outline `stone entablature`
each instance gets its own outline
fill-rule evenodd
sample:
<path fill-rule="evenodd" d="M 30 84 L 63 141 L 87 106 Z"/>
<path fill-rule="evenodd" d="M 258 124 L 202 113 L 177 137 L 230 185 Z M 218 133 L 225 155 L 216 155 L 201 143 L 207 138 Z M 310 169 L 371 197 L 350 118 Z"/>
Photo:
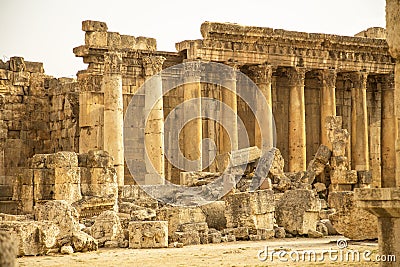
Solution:
<path fill-rule="evenodd" d="M 386 40 L 325 34 L 299 32 L 259 27 L 251 27 L 228 23 L 204 22 L 201 27 L 201 32 L 204 39 L 200 40 L 188 40 L 177 43 L 176 47 L 179 52 L 186 51 L 187 58 L 192 60 L 197 59 L 208 61 L 228 62 L 234 59 L 238 65 L 267 63 L 277 66 L 316 68 L 320 69 L 335 68 L 340 71 L 366 70 L 371 73 L 388 73 L 394 70 L 394 61 L 389 52 Z"/>

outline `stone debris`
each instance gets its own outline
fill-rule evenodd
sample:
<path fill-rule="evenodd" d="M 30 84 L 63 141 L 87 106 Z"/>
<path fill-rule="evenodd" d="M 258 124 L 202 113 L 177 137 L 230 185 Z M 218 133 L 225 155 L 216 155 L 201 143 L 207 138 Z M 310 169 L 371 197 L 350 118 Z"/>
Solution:
<path fill-rule="evenodd" d="M 275 205 L 274 204 L 274 195 L 272 190 L 259 190 L 253 192 L 232 194 L 226 197 L 225 201 L 226 205 L 225 215 L 227 228 L 233 228 L 233 235 L 240 239 L 246 239 L 250 233 L 255 235 L 259 229 L 268 229 L 273 231 Z"/>
<path fill-rule="evenodd" d="M 129 248 L 159 248 L 168 247 L 168 221 L 146 221 L 148 222 L 131 221 L 129 224 Z"/>
<path fill-rule="evenodd" d="M 15 236 L 13 236 L 11 232 L 1 230 L 3 231 L 0 231 L 0 266 L 8 267 L 12 267 L 17 266 L 16 262 L 17 250 L 17 245 L 15 240 Z"/>
<path fill-rule="evenodd" d="M 96 218 L 94 224 L 91 226 L 89 231 L 90 235 L 96 239 L 99 245 L 99 247 L 103 247 L 107 241 L 120 241 L 121 243 L 124 238 L 122 226 L 118 214 L 114 211 L 104 211 Z"/>
<path fill-rule="evenodd" d="M 91 236 L 81 231 L 74 231 L 72 235 L 71 242 L 72 246 L 76 252 L 81 252 L 94 251 L 98 250 L 98 243 L 96 239 L 95 239 Z"/>
<path fill-rule="evenodd" d="M 323 233 L 322 233 L 318 231 L 309 229 L 307 235 L 309 236 L 307 237 L 314 238 L 322 238 L 324 236 Z"/>
<path fill-rule="evenodd" d="M 60 232 L 60 230 L 58 226 L 51 222 L 47 221 L 35 222 L 37 221 L 4 221 L 0 223 L 0 231 L 6 231 L 10 233 L 16 241 L 18 247 L 17 254 L 18 256 L 41 255 L 45 254 L 57 245 L 57 238 Z"/>
<path fill-rule="evenodd" d="M 329 194 L 328 201 L 330 207 L 335 209 L 335 212 L 329 216 L 330 221 L 337 232 L 353 240 L 359 240 L 374 239 L 378 237 L 377 221 L 377 217 L 362 209 L 357 207 L 354 198 L 354 191 L 342 191 L 340 192 L 332 192 Z"/>
<path fill-rule="evenodd" d="M 68 254 L 66 255 L 70 254 L 73 254 L 74 252 L 74 250 L 72 246 L 62 246 L 60 249 L 60 253 L 63 254 Z"/>
<path fill-rule="evenodd" d="M 60 231 L 60 236 L 62 237 L 67 235 L 71 235 L 74 231 L 80 231 L 79 219 L 79 215 L 75 208 L 70 205 L 66 201 L 62 200 L 55 200 L 49 201 L 43 204 L 39 204 L 35 206 L 35 210 L 34 217 L 35 215 L 35 220 L 40 221 L 46 220 L 52 222 L 59 227 Z"/>
<path fill-rule="evenodd" d="M 315 231 L 317 222 L 319 219 L 319 212 L 321 209 L 321 204 L 319 200 L 315 195 L 314 191 L 305 189 L 299 189 L 295 190 L 286 191 L 282 197 L 278 201 L 275 210 L 276 223 L 290 233 L 294 235 L 303 235 L 308 234 L 309 229 Z"/>

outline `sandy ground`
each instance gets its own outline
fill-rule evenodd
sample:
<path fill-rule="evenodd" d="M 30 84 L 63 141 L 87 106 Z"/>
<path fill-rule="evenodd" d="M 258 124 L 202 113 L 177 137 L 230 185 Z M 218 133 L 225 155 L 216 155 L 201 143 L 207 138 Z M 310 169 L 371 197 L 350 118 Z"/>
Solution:
<path fill-rule="evenodd" d="M 319 262 L 322 250 L 330 250 L 341 251 L 337 246 L 337 240 L 343 237 L 337 236 L 319 239 L 301 238 L 279 239 L 275 239 L 264 241 L 245 241 L 226 243 L 188 246 L 181 248 L 149 249 L 100 249 L 96 252 L 80 253 L 75 253 L 71 255 L 58 255 L 60 254 L 34 257 L 23 257 L 17 259 L 19 266 L 58 266 L 62 267 L 71 266 L 378 266 L 378 262 L 374 262 L 376 255 L 378 255 L 378 246 L 376 241 L 355 242 L 347 241 L 347 248 L 341 250 L 344 252 L 357 251 L 363 253 L 367 250 L 372 252 L 370 257 L 372 261 L 366 262 L 340 260 L 340 258 L 336 261 L 329 259 L 329 254 L 325 254 L 325 261 Z M 305 261 L 293 262 L 290 258 L 289 254 L 283 254 L 282 259 L 288 262 L 283 262 L 279 260 L 278 252 L 283 251 L 290 253 L 296 258 L 296 252 L 300 254 L 305 250 L 315 250 L 317 254 L 317 262 L 308 260 L 308 255 Z M 270 257 L 265 261 L 260 261 L 257 256 L 260 250 L 265 250 L 265 246 L 268 246 L 268 252 L 276 251 L 273 262 Z M 338 256 L 340 252 L 336 252 Z M 336 254 L 332 254 L 334 258 Z"/>

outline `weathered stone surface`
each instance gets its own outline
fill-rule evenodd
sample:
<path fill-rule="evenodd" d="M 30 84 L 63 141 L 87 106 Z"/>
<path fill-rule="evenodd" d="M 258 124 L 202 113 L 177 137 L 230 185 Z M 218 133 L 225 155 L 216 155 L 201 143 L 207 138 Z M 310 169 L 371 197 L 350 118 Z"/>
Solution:
<path fill-rule="evenodd" d="M 60 253 L 63 254 L 73 254 L 74 252 L 74 250 L 72 246 L 62 246 L 60 249 Z"/>
<path fill-rule="evenodd" d="M 308 237 L 313 238 L 321 238 L 323 237 L 323 233 L 322 233 L 318 231 L 309 229 L 307 235 L 308 233 Z"/>
<path fill-rule="evenodd" d="M 129 223 L 128 231 L 129 229 L 129 248 L 157 248 L 168 247 L 168 221 L 153 221 L 143 222 L 133 221 Z"/>
<path fill-rule="evenodd" d="M 80 230 L 79 221 L 79 215 L 74 207 L 70 206 L 66 201 L 60 200 L 56 200 L 52 201 L 48 201 L 42 205 L 38 204 L 40 205 L 35 206 L 35 213 L 34 211 L 35 219 L 39 221 L 47 220 L 52 222 L 58 226 L 60 230 L 60 236 L 69 235 L 73 232 Z"/>
<path fill-rule="evenodd" d="M 4 230 L 9 232 L 13 237 L 16 241 L 18 248 L 17 256 L 32 255 L 41 255 L 45 254 L 52 248 L 56 245 L 56 239 L 60 232 L 59 228 L 54 223 L 47 221 L 38 222 L 32 221 L 4 221 L 0 223 L 0 231 Z"/>
<path fill-rule="evenodd" d="M 274 232 L 275 239 L 276 238 L 285 238 L 286 234 L 286 232 L 284 228 L 285 227 L 274 227 L 275 234 Z"/>
<path fill-rule="evenodd" d="M 0 252 L 1 250 L 0 257 L 0 266 L 8 267 L 12 267 L 16 266 L 17 246 L 14 237 L 11 232 L 7 231 L 0 231 Z"/>
<path fill-rule="evenodd" d="M 168 236 L 170 237 L 176 232 L 177 232 L 181 225 L 189 223 L 201 223 L 206 222 L 206 217 L 203 212 L 200 208 L 195 208 L 173 207 L 167 206 L 158 210 L 156 218 L 160 221 L 168 221 Z"/>
<path fill-rule="evenodd" d="M 327 236 L 329 235 L 329 231 L 328 228 L 325 223 L 324 223 L 320 221 L 318 223 L 317 221 L 316 230 L 317 231 L 323 234 L 323 236 Z"/>
<path fill-rule="evenodd" d="M 275 211 L 273 190 L 258 190 L 253 192 L 245 192 L 228 195 L 225 200 L 226 204 L 226 208 L 225 215 L 228 228 L 244 227 L 256 230 L 257 229 L 273 229 L 273 212 Z"/>
<path fill-rule="evenodd" d="M 286 191 L 282 197 L 278 200 L 275 211 L 276 222 L 279 226 L 284 227 L 286 231 L 294 235 L 298 234 L 303 235 L 308 233 L 308 230 L 316 230 L 316 224 L 319 218 L 319 212 L 321 208 L 319 199 L 315 195 L 314 191 L 310 190 L 302 189 L 292 190 Z"/>
<path fill-rule="evenodd" d="M 108 30 L 107 26 L 105 22 L 95 21 L 87 20 L 82 22 L 82 31 L 92 31 L 105 32 Z"/>
<path fill-rule="evenodd" d="M 226 228 L 225 207 L 225 201 L 216 201 L 209 204 L 201 206 L 200 208 L 203 212 L 206 217 L 206 221 L 209 228 L 214 228 L 221 231 L 222 229 Z"/>
<path fill-rule="evenodd" d="M 118 241 L 123 239 L 123 232 L 121 224 L 119 217 L 115 211 L 104 211 L 96 218 L 94 224 L 90 228 L 91 236 L 95 238 L 98 242 L 101 247 L 107 241 Z"/>
<path fill-rule="evenodd" d="M 329 216 L 329 218 L 333 225 L 336 230 L 341 234 L 351 239 L 355 240 L 359 240 L 372 239 L 377 238 L 377 218 L 368 212 L 362 209 L 357 207 L 354 198 L 354 192 L 332 192 L 329 194 L 328 201 L 330 207 L 335 209 L 335 213 Z"/>
<path fill-rule="evenodd" d="M 81 231 L 76 231 L 72 233 L 72 245 L 74 249 L 74 251 L 81 252 L 92 251 L 96 251 L 98 248 L 98 241 L 89 235 Z"/>

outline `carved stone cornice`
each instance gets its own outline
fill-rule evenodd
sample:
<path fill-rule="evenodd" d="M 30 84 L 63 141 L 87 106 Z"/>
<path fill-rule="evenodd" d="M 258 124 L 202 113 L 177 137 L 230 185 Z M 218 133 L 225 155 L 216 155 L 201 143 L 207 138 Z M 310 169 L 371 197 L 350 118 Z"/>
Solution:
<path fill-rule="evenodd" d="M 253 65 L 248 68 L 251 73 L 250 75 L 252 80 L 257 84 L 266 84 L 271 83 L 272 79 L 272 72 L 273 70 L 271 65 L 265 64 L 262 64 L 258 65 Z"/>
<path fill-rule="evenodd" d="M 118 52 L 106 52 L 104 55 L 104 73 L 107 74 L 121 74 L 122 66 L 122 54 Z"/>
<path fill-rule="evenodd" d="M 289 86 L 304 86 L 305 74 L 307 70 L 305 68 L 297 67 L 291 67 L 286 69 L 286 73 L 288 78 L 288 82 Z"/>
<path fill-rule="evenodd" d="M 166 60 L 164 57 L 160 56 L 147 56 L 143 57 L 142 61 L 145 74 L 146 77 L 150 77 L 162 71 L 162 67 L 165 60 Z"/>

